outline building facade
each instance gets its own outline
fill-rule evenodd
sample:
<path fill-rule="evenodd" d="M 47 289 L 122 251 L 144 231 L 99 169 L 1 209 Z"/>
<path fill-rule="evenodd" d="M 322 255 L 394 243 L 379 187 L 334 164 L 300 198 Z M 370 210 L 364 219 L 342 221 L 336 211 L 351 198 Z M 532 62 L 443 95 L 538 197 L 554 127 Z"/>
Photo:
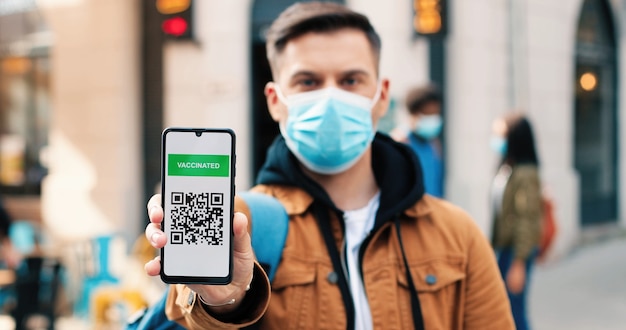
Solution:
<path fill-rule="evenodd" d="M 578 241 L 582 228 L 599 224 L 625 227 L 626 219 L 620 205 L 626 205 L 626 178 L 623 163 L 626 120 L 620 95 L 626 95 L 624 58 L 626 2 L 619 0 L 574 0 L 560 1 L 518 0 L 440 1 L 446 8 L 445 22 L 447 29 L 442 45 L 445 56 L 434 58 L 429 38 L 414 33 L 414 5 L 411 1 L 337 0 L 370 17 L 383 40 L 381 75 L 391 79 L 392 109 L 379 128 L 385 132 L 404 121 L 404 94 L 409 87 L 429 82 L 431 65 L 438 60 L 444 69 L 445 120 L 446 198 L 466 209 L 489 236 L 491 215 L 489 191 L 498 160 L 489 147 L 492 119 L 513 109 L 526 110 L 534 126 L 541 160 L 542 178 L 554 196 L 560 228 L 554 255 L 564 254 Z M 143 73 L 140 68 L 146 55 L 142 49 L 144 4 L 138 0 L 38 0 L 30 10 L 39 12 L 52 38 L 45 57 L 49 63 L 49 97 L 42 101 L 48 108 L 45 145 L 47 175 L 42 180 L 40 196 L 42 220 L 58 239 L 71 240 L 106 233 L 122 233 L 130 239 L 139 235 L 146 222 L 143 168 L 145 145 L 161 144 L 158 139 L 146 139 L 142 131 L 150 115 L 141 96 Z M 261 87 L 271 78 L 264 54 L 264 32 L 272 18 L 294 1 L 271 0 L 193 1 L 193 41 L 165 41 L 163 45 L 163 99 L 162 126 L 232 127 L 237 135 L 238 170 L 237 187 L 244 190 L 253 184 L 255 172 L 263 161 L 265 148 L 278 131 L 267 115 Z M 23 194 L 7 190 L 9 199 L 18 200 Z M 4 135 L 18 131 L 6 125 L 2 116 Z M 3 53 L 1 62 L 11 57 Z"/>

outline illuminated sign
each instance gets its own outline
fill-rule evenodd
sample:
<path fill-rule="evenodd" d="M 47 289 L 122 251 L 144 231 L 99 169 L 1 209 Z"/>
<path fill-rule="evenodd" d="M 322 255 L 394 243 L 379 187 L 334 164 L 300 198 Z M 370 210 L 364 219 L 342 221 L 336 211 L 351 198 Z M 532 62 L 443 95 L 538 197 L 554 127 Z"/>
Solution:
<path fill-rule="evenodd" d="M 582 74 L 579 80 L 581 86 L 583 90 L 588 91 L 592 91 L 596 88 L 597 84 L 597 79 L 595 74 L 591 72 L 587 72 L 583 74 Z"/>
<path fill-rule="evenodd" d="M 445 34 L 445 0 L 414 0 L 413 5 L 415 12 L 413 23 L 414 28 L 417 33 L 421 35 L 431 36 L 434 35 L 441 35 Z"/>
<path fill-rule="evenodd" d="M 191 0 L 156 0 L 156 7 L 162 18 L 161 28 L 166 37 L 173 39 L 193 39 L 192 26 L 193 28 L 192 20 L 193 16 L 192 9 L 193 5 Z"/>

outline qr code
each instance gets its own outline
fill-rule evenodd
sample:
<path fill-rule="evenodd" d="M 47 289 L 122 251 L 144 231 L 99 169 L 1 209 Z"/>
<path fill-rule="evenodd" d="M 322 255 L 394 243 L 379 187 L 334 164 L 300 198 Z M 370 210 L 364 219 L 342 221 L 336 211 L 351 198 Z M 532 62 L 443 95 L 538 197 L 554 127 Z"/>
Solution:
<path fill-rule="evenodd" d="M 171 215 L 170 244 L 183 244 L 208 245 L 215 246 L 224 244 L 223 230 L 224 222 L 224 193 L 194 193 L 172 192 L 171 199 L 172 208 Z"/>

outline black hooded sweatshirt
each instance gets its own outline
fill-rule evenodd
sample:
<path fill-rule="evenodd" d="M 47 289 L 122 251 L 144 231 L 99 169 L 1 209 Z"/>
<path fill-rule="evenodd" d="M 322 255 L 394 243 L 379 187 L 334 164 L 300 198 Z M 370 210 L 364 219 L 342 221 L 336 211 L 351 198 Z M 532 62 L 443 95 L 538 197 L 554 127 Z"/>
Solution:
<path fill-rule="evenodd" d="M 377 133 L 372 143 L 372 166 L 375 178 L 380 191 L 380 202 L 372 233 L 376 231 L 387 222 L 392 222 L 398 219 L 403 212 L 418 202 L 422 197 L 424 193 L 422 170 L 416 155 L 408 146 L 394 141 L 386 135 Z M 347 277 L 343 269 L 330 226 L 327 209 L 333 210 L 337 215 L 339 219 L 343 219 L 343 211 L 338 209 L 331 200 L 325 190 L 303 172 L 296 158 L 288 148 L 282 136 L 278 136 L 268 150 L 266 161 L 259 173 L 257 180 L 257 184 L 269 185 L 273 184 L 299 187 L 311 195 L 314 200 L 312 207 L 321 230 L 335 271 L 340 274 L 338 283 L 347 313 L 348 329 L 352 329 L 354 325 L 354 306 L 350 292 Z M 362 244 L 359 253 L 359 265 L 366 247 L 369 242 L 370 234 Z M 421 321 L 421 314 L 418 301 L 412 303 L 413 308 L 418 307 L 413 316 Z M 345 229 L 342 221 L 342 228 Z"/>
<path fill-rule="evenodd" d="M 374 231 L 388 221 L 399 215 L 420 200 L 424 193 L 422 170 L 416 155 L 408 146 L 394 141 L 386 135 L 377 133 L 372 143 L 372 166 L 376 181 L 380 190 L 380 204 L 374 227 Z M 311 195 L 315 200 L 334 210 L 338 210 L 322 187 L 310 178 L 302 171 L 296 158 L 288 148 L 282 136 L 278 136 L 268 150 L 267 158 L 258 175 L 257 184 L 278 184 L 299 187 Z"/>

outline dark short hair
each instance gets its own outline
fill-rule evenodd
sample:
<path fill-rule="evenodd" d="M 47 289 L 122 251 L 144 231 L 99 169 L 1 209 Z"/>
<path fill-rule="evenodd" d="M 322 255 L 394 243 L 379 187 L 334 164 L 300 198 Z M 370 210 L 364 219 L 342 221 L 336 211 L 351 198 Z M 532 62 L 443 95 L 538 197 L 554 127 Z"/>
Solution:
<path fill-rule="evenodd" d="M 430 84 L 425 86 L 415 87 L 409 90 L 406 97 L 405 101 L 406 107 L 411 114 L 415 114 L 419 113 L 423 110 L 424 106 L 432 102 L 441 103 L 443 99 L 439 90 L 435 85 Z"/>
<path fill-rule="evenodd" d="M 533 130 L 529 121 L 525 116 L 520 113 L 513 113 L 503 117 L 507 127 L 506 141 L 507 139 L 507 148 L 503 161 L 511 164 L 511 165 L 528 163 L 536 165 L 539 165 L 539 160 L 537 154 Z"/>
<path fill-rule="evenodd" d="M 266 36 L 266 50 L 269 63 L 273 73 L 275 73 L 276 67 L 276 61 L 278 57 L 282 52 L 289 41 L 310 32 L 333 32 L 342 29 L 348 28 L 360 30 L 365 34 L 369 42 L 375 57 L 377 69 L 380 57 L 381 41 L 379 36 L 366 16 L 355 12 L 344 6 L 339 4 L 328 2 L 300 2 L 292 5 L 283 11 L 273 23 L 268 30 Z"/>

